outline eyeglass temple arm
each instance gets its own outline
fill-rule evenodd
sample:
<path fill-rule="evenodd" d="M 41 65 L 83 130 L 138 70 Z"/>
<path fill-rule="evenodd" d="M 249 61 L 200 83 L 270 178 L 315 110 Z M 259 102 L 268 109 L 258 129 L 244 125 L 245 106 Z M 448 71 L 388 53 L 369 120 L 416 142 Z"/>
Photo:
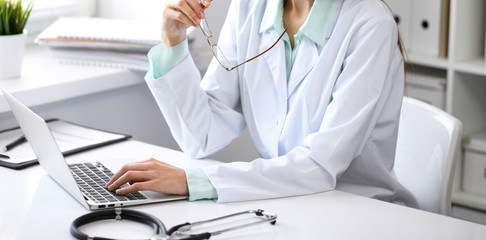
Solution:
<path fill-rule="evenodd" d="M 284 35 L 286 33 L 287 29 L 284 30 L 284 31 L 273 45 L 269 48 L 255 56 L 249 59 L 244 62 L 230 68 L 225 69 L 229 71 L 236 69 L 234 68 L 236 68 L 257 58 L 264 54 L 274 47 L 280 40 Z"/>

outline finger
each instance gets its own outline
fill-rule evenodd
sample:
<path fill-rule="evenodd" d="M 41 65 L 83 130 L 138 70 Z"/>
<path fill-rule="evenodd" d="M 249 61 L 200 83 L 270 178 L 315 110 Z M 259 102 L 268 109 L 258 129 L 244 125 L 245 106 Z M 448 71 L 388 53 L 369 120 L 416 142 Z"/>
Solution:
<path fill-rule="evenodd" d="M 180 183 L 173 181 L 162 181 L 159 179 L 153 179 L 148 181 L 136 182 L 128 187 L 122 188 L 116 190 L 116 194 L 122 195 L 133 192 L 146 190 L 164 193 L 170 194 L 181 195 L 188 195 L 187 183 L 184 177 L 184 181 Z"/>
<path fill-rule="evenodd" d="M 105 184 L 105 188 L 112 184 L 119 178 L 125 174 L 126 172 L 131 170 L 136 171 L 146 171 L 151 169 L 154 168 L 154 164 L 159 163 L 161 162 L 155 159 L 151 158 L 149 159 L 133 163 L 130 163 L 125 165 L 116 173 L 114 175 L 110 180 L 110 181 Z"/>
<path fill-rule="evenodd" d="M 107 187 L 114 183 L 114 182 L 126 173 L 126 172 L 131 171 L 144 171 L 150 169 L 150 167 L 147 163 L 143 162 L 137 162 L 133 163 L 130 163 L 125 165 L 117 172 L 114 175 L 110 180 L 109 182 L 105 184 L 105 187 Z"/>
<path fill-rule="evenodd" d="M 146 171 L 128 171 L 114 182 L 110 185 L 108 186 L 108 190 L 112 191 L 129 182 L 137 182 L 146 181 L 150 179 Z"/>
<path fill-rule="evenodd" d="M 128 171 L 130 167 L 128 166 L 130 164 L 125 165 L 111 177 L 111 178 L 104 186 L 108 188 L 111 185 L 124 174 Z"/>
<path fill-rule="evenodd" d="M 202 5 L 199 1 L 195 0 L 190 0 L 192 1 L 189 1 L 188 5 L 191 7 L 198 17 L 200 19 L 204 18 L 204 5 Z"/>
<path fill-rule="evenodd" d="M 210 5 L 212 1 L 210 0 L 201 0 L 201 4 L 204 9 L 208 8 Z"/>
<path fill-rule="evenodd" d="M 179 22 L 186 24 L 190 26 L 197 26 L 194 22 L 193 20 L 192 20 L 186 15 L 182 12 L 174 9 L 168 8 L 166 8 L 164 12 L 165 17 L 169 19 L 173 19 L 178 21 Z"/>
<path fill-rule="evenodd" d="M 151 188 L 153 187 L 152 186 L 151 182 L 137 182 L 127 187 L 119 189 L 116 190 L 116 194 L 120 195 L 124 195 L 129 193 L 134 192 L 148 190 L 155 190 Z"/>
<path fill-rule="evenodd" d="M 168 3 L 167 7 L 171 8 L 173 10 L 178 11 L 184 14 L 187 18 L 191 20 L 192 24 L 188 24 L 191 25 L 196 26 L 199 24 L 200 20 L 196 13 L 188 3 L 184 0 L 179 0 L 181 1 L 175 1 L 178 3 L 174 4 L 172 2 Z M 183 19 L 183 16 L 179 15 L 176 15 L 176 16 L 178 20 Z"/>

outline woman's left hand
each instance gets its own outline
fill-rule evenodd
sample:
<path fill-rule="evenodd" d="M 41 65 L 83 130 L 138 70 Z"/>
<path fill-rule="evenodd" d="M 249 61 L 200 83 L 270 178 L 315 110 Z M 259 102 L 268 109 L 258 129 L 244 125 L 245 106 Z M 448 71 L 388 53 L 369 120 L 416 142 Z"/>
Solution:
<path fill-rule="evenodd" d="M 163 193 L 179 195 L 188 195 L 188 189 L 185 172 L 184 170 L 152 158 L 148 160 L 132 163 L 124 165 L 111 179 L 105 186 L 111 191 L 116 190 L 116 194 L 123 195 L 132 192 L 144 190 L 149 190 Z M 118 189 L 121 186 L 126 183 L 130 183 L 129 187 Z"/>

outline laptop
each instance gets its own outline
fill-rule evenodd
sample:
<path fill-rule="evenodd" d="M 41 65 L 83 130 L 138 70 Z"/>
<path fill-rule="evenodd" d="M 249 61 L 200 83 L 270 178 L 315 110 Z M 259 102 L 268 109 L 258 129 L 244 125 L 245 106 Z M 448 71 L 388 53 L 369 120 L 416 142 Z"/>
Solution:
<path fill-rule="evenodd" d="M 48 174 L 52 178 L 63 188 L 85 207 L 92 210 L 161 202 L 186 199 L 186 196 L 181 196 L 165 194 L 149 191 L 142 191 L 124 195 L 118 195 L 113 192 L 107 190 L 104 186 L 113 175 L 112 171 L 99 162 L 90 162 L 74 164 L 67 164 L 55 140 L 44 119 L 43 119 L 4 90 L 3 93 L 16 119 L 35 154 L 41 166 Z"/>

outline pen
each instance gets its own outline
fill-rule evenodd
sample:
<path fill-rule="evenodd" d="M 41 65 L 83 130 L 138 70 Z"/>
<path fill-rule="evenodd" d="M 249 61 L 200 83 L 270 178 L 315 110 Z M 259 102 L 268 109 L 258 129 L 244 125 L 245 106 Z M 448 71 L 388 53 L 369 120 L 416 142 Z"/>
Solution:
<path fill-rule="evenodd" d="M 25 136 L 23 135 L 21 136 L 15 140 L 11 142 L 3 147 L 2 148 L 2 152 L 4 152 L 10 150 L 19 145 L 25 142 L 26 140 Z"/>

